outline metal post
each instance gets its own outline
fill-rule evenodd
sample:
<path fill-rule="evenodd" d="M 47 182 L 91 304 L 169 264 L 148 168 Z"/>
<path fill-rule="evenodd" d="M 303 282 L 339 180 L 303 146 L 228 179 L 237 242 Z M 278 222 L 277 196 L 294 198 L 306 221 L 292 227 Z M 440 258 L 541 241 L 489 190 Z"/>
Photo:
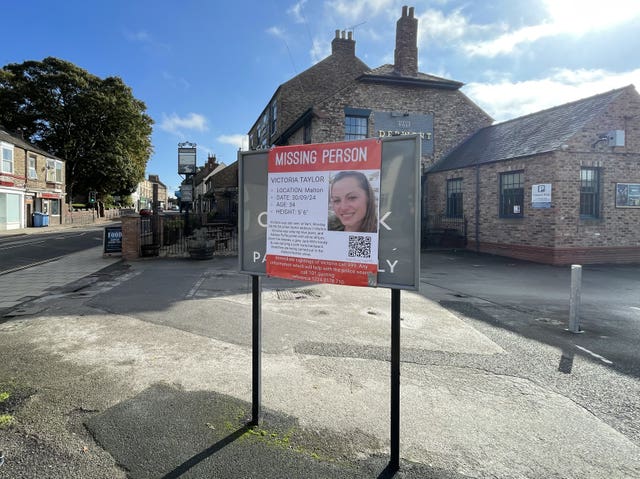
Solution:
<path fill-rule="evenodd" d="M 391 377 L 390 420 L 390 456 L 389 469 L 394 472 L 399 470 L 400 429 L 400 320 L 400 289 L 391 289 Z"/>
<path fill-rule="evenodd" d="M 261 411 L 261 330 L 261 290 L 260 277 L 256 275 L 252 275 L 252 418 L 251 425 L 258 425 L 260 421 Z"/>
<path fill-rule="evenodd" d="M 573 333 L 578 333 L 582 332 L 579 324 L 580 320 L 579 315 L 581 290 L 582 270 L 582 265 L 571 265 L 571 284 L 570 307 L 569 327 L 568 330 Z"/>

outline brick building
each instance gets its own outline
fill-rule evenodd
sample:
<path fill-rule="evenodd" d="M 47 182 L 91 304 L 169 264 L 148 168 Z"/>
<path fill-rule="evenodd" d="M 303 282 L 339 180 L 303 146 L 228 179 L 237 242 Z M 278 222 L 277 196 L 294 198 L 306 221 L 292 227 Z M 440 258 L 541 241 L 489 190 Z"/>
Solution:
<path fill-rule="evenodd" d="M 640 122 L 638 94 L 632 86 L 492 126 L 492 118 L 459 91 L 463 83 L 418 72 L 417 24 L 413 8 L 404 7 L 397 23 L 394 63 L 371 69 L 355 56 L 355 41 L 350 32 L 336 31 L 330 56 L 279 86 L 249 131 L 249 149 L 269 148 L 273 146 L 328 142 L 419 133 L 422 141 L 423 193 L 423 235 L 426 239 L 432 230 L 457 232 L 467 247 L 480 251 L 551 263 L 615 261 L 640 261 L 640 209 L 634 204 L 636 192 L 640 188 L 639 157 Z"/>
<path fill-rule="evenodd" d="M 449 218 L 467 218 L 468 247 L 475 250 L 553 264 L 619 262 L 640 262 L 640 97 L 632 85 L 481 129 L 428 171 L 426 186 L 429 212 Z"/>
<path fill-rule="evenodd" d="M 331 55 L 280 86 L 276 91 L 249 132 L 250 149 L 269 148 L 273 146 L 310 143 L 318 143 L 413 133 L 419 133 L 422 138 L 423 164 L 425 168 L 477 130 L 492 123 L 492 118 L 459 91 L 463 83 L 418 72 L 417 30 L 418 22 L 413 8 L 403 7 L 402 14 L 396 25 L 395 65 L 383 65 L 372 70 L 355 55 L 355 42 L 351 32 L 337 31 L 333 40 Z"/>
<path fill-rule="evenodd" d="M 159 176 L 150 174 L 147 179 L 140 182 L 137 187 L 136 191 L 132 194 L 132 198 L 135 203 L 136 210 L 145 209 L 153 209 L 153 193 L 154 185 L 157 185 L 158 191 L 158 206 L 161 208 L 167 208 L 168 194 L 166 185 L 160 181 Z"/>
<path fill-rule="evenodd" d="M 65 161 L 34 146 L 20 138 L 0 128 L 0 230 L 17 229 L 34 225 L 34 215 L 46 215 L 46 223 L 54 225 L 63 223 L 65 179 Z M 41 226 L 44 225 L 45 221 L 40 218 L 35 221 Z"/>

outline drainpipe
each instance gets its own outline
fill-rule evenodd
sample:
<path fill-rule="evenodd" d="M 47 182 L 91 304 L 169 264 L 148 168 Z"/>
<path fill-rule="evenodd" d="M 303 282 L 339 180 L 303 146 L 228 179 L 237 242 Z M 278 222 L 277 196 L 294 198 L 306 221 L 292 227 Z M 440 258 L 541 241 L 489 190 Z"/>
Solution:
<path fill-rule="evenodd" d="M 479 162 L 476 156 L 475 166 L 476 174 L 476 195 L 475 202 L 475 246 L 476 252 L 479 252 L 479 237 L 480 215 L 479 209 L 480 199 L 480 194 L 479 183 L 480 177 Z"/>

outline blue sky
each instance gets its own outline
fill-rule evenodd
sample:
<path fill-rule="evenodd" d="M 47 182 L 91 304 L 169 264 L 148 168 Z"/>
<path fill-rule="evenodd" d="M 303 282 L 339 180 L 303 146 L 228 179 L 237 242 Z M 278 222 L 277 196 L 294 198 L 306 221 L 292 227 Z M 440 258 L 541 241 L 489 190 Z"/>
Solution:
<path fill-rule="evenodd" d="M 395 24 L 404 5 L 414 6 L 419 22 L 419 70 L 465 83 L 462 91 L 497 120 L 497 122 L 631 84 L 640 89 L 640 0 L 438 0 L 408 2 L 391 0 L 302 0 L 294 1 L 244 0 L 223 3 L 211 0 L 131 0 L 85 1 L 10 0 L 3 2 L 2 45 L 0 52 L 0 65 L 42 59 L 49 56 L 65 59 L 100 77 L 119 76 L 147 106 L 147 112 L 155 121 L 152 140 L 155 151 L 147 167 L 147 174 L 157 174 L 173 192 L 182 180 L 177 173 L 177 142 L 188 141 L 198 144 L 198 165 L 205 163 L 208 154 L 215 154 L 219 161 L 230 164 L 236 160 L 238 148 L 247 148 L 246 134 L 279 85 L 327 56 L 336 29 L 353 29 L 357 56 L 372 68 L 394 61 Z"/>

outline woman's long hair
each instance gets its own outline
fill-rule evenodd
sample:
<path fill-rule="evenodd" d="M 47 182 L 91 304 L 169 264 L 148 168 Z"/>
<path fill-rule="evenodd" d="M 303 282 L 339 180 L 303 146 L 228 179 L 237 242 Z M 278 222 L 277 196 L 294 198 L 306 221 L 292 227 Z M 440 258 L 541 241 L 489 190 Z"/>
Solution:
<path fill-rule="evenodd" d="M 366 213 L 357 231 L 364 232 L 376 232 L 378 227 L 377 212 L 375 194 L 372 187 L 365 174 L 358 171 L 348 170 L 346 171 L 341 171 L 333 177 L 331 189 L 335 183 L 347 177 L 354 177 L 358 182 L 358 186 L 367 194 L 367 204 Z"/>

